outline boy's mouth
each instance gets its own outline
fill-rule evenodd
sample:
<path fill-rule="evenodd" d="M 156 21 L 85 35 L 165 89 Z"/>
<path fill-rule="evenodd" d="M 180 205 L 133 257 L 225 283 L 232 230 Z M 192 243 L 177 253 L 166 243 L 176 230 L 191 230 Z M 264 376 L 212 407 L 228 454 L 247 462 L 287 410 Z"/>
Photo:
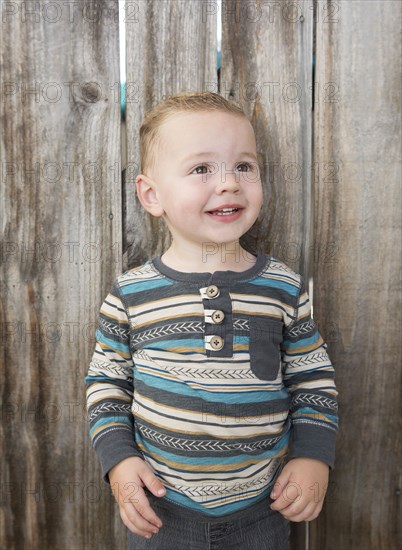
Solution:
<path fill-rule="evenodd" d="M 206 212 L 213 215 L 222 216 L 227 216 L 232 214 L 238 211 L 244 207 L 238 206 L 229 206 L 225 207 L 219 208 Z"/>

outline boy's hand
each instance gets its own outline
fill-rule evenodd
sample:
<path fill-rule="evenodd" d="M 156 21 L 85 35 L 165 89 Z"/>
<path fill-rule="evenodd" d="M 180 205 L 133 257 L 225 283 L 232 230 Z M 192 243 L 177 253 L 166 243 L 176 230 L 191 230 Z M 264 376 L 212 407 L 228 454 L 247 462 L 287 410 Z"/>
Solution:
<path fill-rule="evenodd" d="M 112 491 L 120 509 L 120 515 L 125 526 L 136 534 L 150 539 L 153 533 L 157 533 L 162 525 L 162 523 L 151 507 L 143 489 L 145 485 L 154 495 L 159 497 L 164 495 L 166 491 L 159 479 L 155 476 L 151 469 L 144 460 L 138 457 L 128 457 L 120 462 L 112 468 L 108 473 Z"/>
<path fill-rule="evenodd" d="M 278 511 L 287 519 L 294 522 L 309 521 L 316 519 L 321 511 L 328 485 L 329 471 L 329 466 L 323 462 L 319 460 L 307 458 L 294 458 L 287 463 L 282 470 L 276 481 L 270 496 L 276 501 L 271 505 L 271 509 Z"/>

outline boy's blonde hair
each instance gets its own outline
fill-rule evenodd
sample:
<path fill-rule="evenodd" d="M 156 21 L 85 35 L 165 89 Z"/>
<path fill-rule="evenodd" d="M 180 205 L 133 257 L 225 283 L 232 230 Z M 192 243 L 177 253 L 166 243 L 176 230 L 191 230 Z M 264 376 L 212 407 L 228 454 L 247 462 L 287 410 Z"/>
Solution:
<path fill-rule="evenodd" d="M 170 116 L 182 112 L 218 111 L 231 113 L 235 115 L 247 118 L 244 112 L 239 105 L 232 101 L 229 101 L 220 95 L 212 92 L 184 92 L 170 96 L 160 102 L 150 111 L 145 116 L 140 129 L 140 169 L 141 173 L 147 175 L 147 171 L 156 167 L 158 145 L 160 144 L 160 137 L 159 128 Z"/>

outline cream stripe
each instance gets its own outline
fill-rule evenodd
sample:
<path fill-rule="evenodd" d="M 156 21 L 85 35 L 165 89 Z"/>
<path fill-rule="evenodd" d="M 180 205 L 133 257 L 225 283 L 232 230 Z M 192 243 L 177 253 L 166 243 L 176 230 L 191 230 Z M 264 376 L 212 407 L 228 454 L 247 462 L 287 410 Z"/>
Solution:
<path fill-rule="evenodd" d="M 123 390 L 119 390 L 115 387 L 112 389 L 106 389 L 104 384 L 93 384 L 87 391 L 87 407 L 94 405 L 103 400 L 109 398 L 113 399 L 117 398 L 130 404 L 132 404 L 132 397 L 128 393 Z"/>
<path fill-rule="evenodd" d="M 180 319 L 180 322 L 204 322 L 204 316 L 203 312 L 199 310 L 195 311 L 193 304 L 189 304 L 189 308 L 182 308 L 178 314 L 177 312 L 177 308 L 167 308 L 163 310 L 164 316 L 160 316 L 162 312 L 158 311 L 135 316 L 133 329 L 140 329 L 149 324 L 160 322 L 164 322 L 167 324 L 174 324 L 176 319 Z M 190 319 L 190 317 L 196 317 L 196 319 Z M 173 313 L 169 313 L 170 310 Z M 190 332 L 185 334 L 191 334 Z"/>
<path fill-rule="evenodd" d="M 212 357 L 206 358 L 205 353 L 189 353 L 184 356 L 181 354 L 148 348 L 146 350 L 146 354 L 151 362 L 159 363 L 164 369 L 164 361 L 170 365 L 185 366 L 186 364 L 197 365 L 199 368 L 204 367 L 210 369 L 217 368 L 244 369 L 249 363 L 249 357 L 248 353 L 242 353 L 234 354 L 233 358 L 223 358 Z M 133 351 L 133 358 L 138 357 L 141 363 L 147 362 L 147 358 L 143 358 L 142 351 L 137 354 Z M 233 361 L 242 361 L 239 363 L 233 363 Z"/>
<path fill-rule="evenodd" d="M 238 302 L 242 301 L 241 306 L 243 302 L 252 303 L 276 304 L 276 305 L 292 310 L 292 309 L 287 302 L 283 302 L 277 299 L 272 296 L 263 296 L 259 294 L 243 294 L 239 292 L 229 292 L 230 296 L 234 302 Z"/>
<path fill-rule="evenodd" d="M 110 318 L 120 322 L 124 320 L 127 322 L 127 319 L 124 311 L 120 311 L 116 308 L 123 307 L 121 303 L 118 299 L 115 299 L 112 295 L 108 295 L 107 300 L 113 302 L 113 305 L 107 304 L 105 300 L 100 309 L 100 313 Z"/>
<path fill-rule="evenodd" d="M 247 302 L 252 300 L 258 303 L 272 303 L 280 305 L 285 305 L 285 303 L 280 300 L 273 297 L 267 297 L 257 293 L 256 294 L 250 293 L 230 292 L 230 297 L 235 301 L 239 300 Z"/>
<path fill-rule="evenodd" d="M 219 486 L 220 483 L 227 480 L 232 474 L 229 469 L 236 469 L 236 464 L 233 464 L 226 468 L 226 472 L 217 471 L 212 469 L 218 467 L 214 465 L 211 466 L 211 471 L 206 473 L 207 468 L 203 467 L 203 472 L 187 469 L 188 472 L 179 471 L 178 474 L 181 479 L 174 478 L 168 474 L 172 474 L 172 470 L 168 468 L 165 464 L 156 462 L 147 456 L 146 461 L 154 468 L 163 475 L 164 480 L 167 480 L 169 484 L 173 487 L 178 484 L 186 486 L 190 489 L 200 484 L 207 476 L 206 485 L 214 485 L 215 483 Z M 264 467 L 270 469 L 271 463 L 273 466 L 272 470 L 275 471 L 279 457 L 283 455 L 283 452 L 274 457 L 271 457 L 250 465 L 240 471 L 236 472 L 236 480 L 234 487 L 238 484 L 251 482 L 260 478 L 262 474 L 259 470 Z M 172 463 L 177 465 L 178 470 L 183 470 L 182 464 Z M 230 483 L 234 484 L 231 479 Z M 177 472 L 174 468 L 173 472 Z M 201 468 L 198 465 L 198 470 Z"/>
<path fill-rule="evenodd" d="M 300 372 L 300 373 L 305 372 L 306 368 L 305 364 L 299 365 L 295 364 L 299 358 L 301 358 L 304 356 L 296 356 L 288 357 L 284 359 L 287 364 L 286 366 L 286 370 L 288 377 Z M 333 370 L 329 360 L 325 360 L 315 361 L 313 357 L 309 366 L 309 370 L 319 369 L 323 371 L 328 370 L 328 371 Z"/>
<path fill-rule="evenodd" d="M 183 306 L 187 305 L 192 307 L 192 308 L 196 307 L 194 303 L 200 304 L 200 310 L 203 310 L 202 302 L 198 294 L 194 293 L 195 294 L 184 294 L 176 295 L 171 297 L 167 297 L 155 300 L 150 300 L 145 303 L 138 306 L 133 305 L 128 308 L 129 314 L 136 315 L 143 312 L 145 307 L 149 309 L 160 308 L 167 308 L 179 305 Z M 193 302 L 191 305 L 190 302 Z"/>
<path fill-rule="evenodd" d="M 158 371 L 154 369 L 140 366 L 142 367 L 138 367 L 138 372 L 153 376 L 163 379 L 177 381 L 184 383 L 190 387 L 206 391 L 217 392 L 234 392 L 239 393 L 253 391 L 272 391 L 279 389 L 278 384 L 281 378 L 279 374 L 276 380 L 271 382 L 260 380 L 249 370 L 241 379 L 234 379 L 229 376 L 225 377 L 223 376 L 217 379 L 209 379 L 195 376 L 193 377 L 189 374 L 180 374 Z"/>
<path fill-rule="evenodd" d="M 195 476 L 200 469 L 200 464 L 190 464 L 172 461 L 164 457 L 163 459 L 163 463 L 158 463 L 151 458 L 147 456 L 146 461 L 150 463 L 156 471 L 160 471 L 167 465 L 174 471 L 178 470 L 178 475 L 184 479 L 185 472 L 194 472 Z M 221 472 L 227 471 L 227 475 L 234 475 L 238 476 L 239 472 L 231 474 L 232 471 L 241 469 L 243 474 L 248 471 L 244 469 L 256 465 L 261 467 L 261 460 L 258 455 L 253 458 L 245 457 L 245 460 L 241 462 L 237 462 L 233 464 L 214 464 L 210 465 L 211 471 L 210 475 L 218 475 L 212 470 L 218 467 Z M 141 440 L 137 440 L 137 444 L 142 451 L 147 452 Z M 286 451 L 286 446 L 284 450 L 268 460 L 279 457 L 284 455 Z M 204 472 L 208 469 L 207 465 L 202 465 Z M 224 479 L 223 477 L 219 476 L 219 479 Z M 179 483 L 177 479 L 175 483 Z"/>
<path fill-rule="evenodd" d="M 269 272 L 266 272 L 261 275 L 262 278 L 271 279 L 282 281 L 289 284 L 294 287 L 299 288 L 299 279 L 291 276 L 292 274 L 296 275 L 296 272 L 286 271 L 287 275 L 288 276 L 284 276 L 282 270 L 277 270 L 269 268 Z"/>
<path fill-rule="evenodd" d="M 255 426 L 247 427 L 244 423 L 237 426 L 233 426 L 229 427 L 225 425 L 215 426 L 206 423 L 196 425 L 189 422 L 178 421 L 174 419 L 174 430 L 172 437 L 177 437 L 173 434 L 183 434 L 184 436 L 201 437 L 207 436 L 221 439 L 219 440 L 244 439 L 246 444 L 249 439 L 256 437 L 274 437 L 280 434 L 286 419 L 275 426 L 262 426 L 260 431 L 256 430 L 257 422 Z M 156 414 L 150 414 L 149 411 L 139 407 L 135 409 L 136 417 L 146 422 L 150 422 L 152 417 L 152 425 L 157 430 L 158 428 L 165 431 L 170 431 L 172 428 L 172 419 L 168 419 L 161 417 Z M 197 425 L 203 430 L 201 431 L 195 431 Z M 274 422 L 273 417 L 266 422 Z M 229 424 L 229 420 L 225 418 L 224 422 Z M 159 418 L 161 422 L 154 419 Z"/>
<path fill-rule="evenodd" d="M 172 431 L 172 423 L 174 423 L 174 432 L 198 434 L 208 434 L 218 437 L 226 438 L 235 437 L 251 437 L 255 435 L 277 435 L 281 430 L 288 415 L 288 410 L 280 412 L 257 415 L 243 415 L 240 406 L 238 416 L 227 415 L 223 406 L 220 410 L 219 404 L 214 404 L 200 412 L 177 408 L 158 403 L 142 396 L 135 391 L 134 395 L 135 401 L 132 406 L 133 414 L 147 422 L 168 431 Z M 193 426 L 195 431 L 191 431 L 191 422 L 199 422 Z M 263 424 L 279 422 L 279 424 L 264 426 Z M 169 413 L 174 419 L 164 416 Z M 219 424 L 214 427 L 210 424 Z M 232 426 L 237 422 L 238 426 Z M 258 431 L 258 425 L 262 426 Z M 247 423 L 252 424 L 247 427 Z M 229 428 L 228 424 L 233 424 Z"/>

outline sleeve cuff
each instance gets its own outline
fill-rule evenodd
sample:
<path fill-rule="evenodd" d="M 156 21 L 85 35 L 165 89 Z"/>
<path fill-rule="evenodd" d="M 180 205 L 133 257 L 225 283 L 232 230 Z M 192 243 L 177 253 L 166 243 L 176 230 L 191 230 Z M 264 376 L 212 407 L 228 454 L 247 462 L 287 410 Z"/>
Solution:
<path fill-rule="evenodd" d="M 114 466 L 126 458 L 133 456 L 143 458 L 143 455 L 136 444 L 134 438 L 133 434 L 126 429 L 114 429 L 114 430 L 102 436 L 96 443 L 95 450 L 100 462 L 102 475 L 104 482 L 110 484 L 108 473 Z"/>
<path fill-rule="evenodd" d="M 327 464 L 331 470 L 335 470 L 335 456 L 336 438 L 337 432 L 334 430 L 315 425 L 298 423 L 292 425 L 292 433 L 290 443 L 289 459 L 303 457 L 315 459 L 319 460 Z"/>

